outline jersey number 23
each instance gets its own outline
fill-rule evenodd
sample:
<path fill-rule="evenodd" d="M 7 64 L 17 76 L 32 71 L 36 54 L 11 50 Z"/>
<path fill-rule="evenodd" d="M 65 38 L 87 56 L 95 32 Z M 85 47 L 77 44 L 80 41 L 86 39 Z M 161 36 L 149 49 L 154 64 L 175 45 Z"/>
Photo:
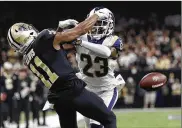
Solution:
<path fill-rule="evenodd" d="M 94 75 L 97 77 L 102 77 L 106 75 L 107 75 L 108 71 L 108 60 L 106 58 L 96 57 L 94 60 L 94 62 L 92 62 L 92 59 L 90 55 L 86 54 L 81 54 L 80 56 L 80 60 L 82 61 L 86 61 L 87 63 L 83 69 L 83 73 L 88 76 L 90 77 L 94 77 Z M 94 63 L 98 63 L 98 65 L 101 61 L 103 64 L 100 64 L 100 71 L 96 71 L 92 73 L 88 72 L 89 69 L 92 68 L 92 67 Z"/>

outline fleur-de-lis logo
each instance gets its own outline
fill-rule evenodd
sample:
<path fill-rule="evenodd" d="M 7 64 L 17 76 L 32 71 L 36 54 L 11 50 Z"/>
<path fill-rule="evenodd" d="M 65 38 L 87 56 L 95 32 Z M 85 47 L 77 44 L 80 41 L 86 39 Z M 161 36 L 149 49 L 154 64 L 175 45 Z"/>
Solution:
<path fill-rule="evenodd" d="M 157 82 L 159 79 L 159 77 L 157 76 L 153 76 L 152 79 L 153 81 Z"/>

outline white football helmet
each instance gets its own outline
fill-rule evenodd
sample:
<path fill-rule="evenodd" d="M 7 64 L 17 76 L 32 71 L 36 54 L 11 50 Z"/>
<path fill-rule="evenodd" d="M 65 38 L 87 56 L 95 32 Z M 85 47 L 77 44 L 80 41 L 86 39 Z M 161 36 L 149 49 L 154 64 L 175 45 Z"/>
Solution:
<path fill-rule="evenodd" d="M 102 13 L 105 13 L 106 15 L 107 16 L 103 19 L 99 19 L 96 23 L 88 33 L 88 34 L 91 38 L 92 39 L 99 40 L 104 37 L 111 35 L 114 31 L 115 23 L 115 19 L 113 14 L 110 10 L 106 8 L 101 8 L 97 7 L 93 9 L 88 15 L 88 17 L 89 17 L 94 14 L 97 10 L 102 9 Z"/>
<path fill-rule="evenodd" d="M 38 33 L 37 29 L 36 29 L 31 25 L 24 23 L 17 23 L 10 27 L 10 29 L 8 31 L 7 39 L 9 43 L 10 46 L 16 51 L 22 53 L 24 53 L 28 47 L 32 44 L 38 35 Z"/>

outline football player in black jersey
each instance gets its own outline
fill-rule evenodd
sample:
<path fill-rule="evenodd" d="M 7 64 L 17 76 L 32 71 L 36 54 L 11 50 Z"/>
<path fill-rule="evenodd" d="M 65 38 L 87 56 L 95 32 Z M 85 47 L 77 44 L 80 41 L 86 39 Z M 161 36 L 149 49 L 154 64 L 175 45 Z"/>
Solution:
<path fill-rule="evenodd" d="M 97 95 L 93 93 L 88 91 L 84 88 L 86 85 L 83 81 L 77 78 L 70 64 L 67 59 L 65 50 L 63 49 L 62 44 L 72 41 L 76 39 L 80 36 L 88 32 L 96 22 L 100 18 L 104 18 L 105 16 L 102 9 L 100 9 L 91 16 L 84 21 L 79 24 L 75 27 L 66 31 L 59 32 L 51 31 L 47 29 L 44 30 L 39 33 L 33 26 L 28 24 L 22 23 L 16 23 L 9 29 L 7 38 L 10 45 L 13 48 L 24 55 L 24 62 L 29 68 L 44 84 L 50 90 L 48 97 L 49 102 L 54 104 L 54 108 L 59 116 L 61 128 L 77 128 L 76 111 L 80 112 L 82 114 L 87 117 L 91 118 L 100 122 L 106 128 L 116 128 L 116 118 L 113 112 L 112 112 L 107 108 L 102 100 Z M 74 20 L 67 20 L 60 23 L 58 27 L 64 27 L 72 24 L 76 24 Z"/>

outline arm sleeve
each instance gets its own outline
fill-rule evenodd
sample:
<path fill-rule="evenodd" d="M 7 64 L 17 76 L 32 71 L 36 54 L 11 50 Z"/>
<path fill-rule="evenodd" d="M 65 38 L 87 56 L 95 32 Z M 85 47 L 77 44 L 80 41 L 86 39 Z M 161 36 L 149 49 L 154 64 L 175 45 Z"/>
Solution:
<path fill-rule="evenodd" d="M 90 42 L 84 41 L 83 40 L 81 46 L 82 46 L 88 49 L 94 53 L 98 56 L 104 58 L 108 58 L 111 54 L 111 50 L 106 46 L 99 44 L 95 44 Z"/>

